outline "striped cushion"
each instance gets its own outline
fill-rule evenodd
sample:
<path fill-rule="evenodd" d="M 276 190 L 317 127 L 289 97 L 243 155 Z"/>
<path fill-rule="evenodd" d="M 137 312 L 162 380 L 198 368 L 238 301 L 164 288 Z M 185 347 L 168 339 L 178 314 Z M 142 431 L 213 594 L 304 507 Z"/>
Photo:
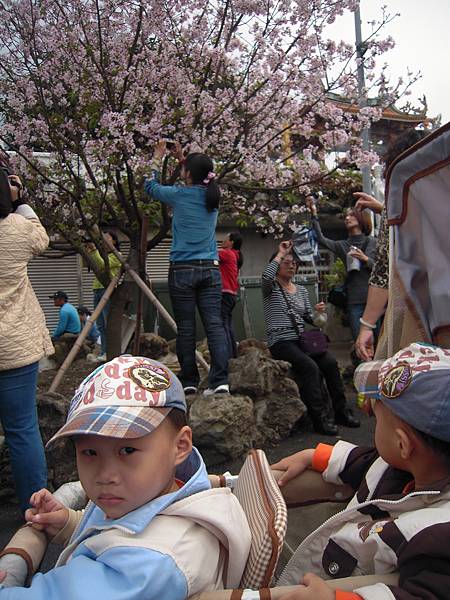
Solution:
<path fill-rule="evenodd" d="M 255 589 L 269 587 L 281 552 L 287 527 L 287 508 L 279 487 L 274 478 L 266 457 L 262 450 L 251 450 L 240 472 L 234 491 L 247 517 L 252 537 L 250 552 L 243 576 L 241 580 L 241 587 Z"/>

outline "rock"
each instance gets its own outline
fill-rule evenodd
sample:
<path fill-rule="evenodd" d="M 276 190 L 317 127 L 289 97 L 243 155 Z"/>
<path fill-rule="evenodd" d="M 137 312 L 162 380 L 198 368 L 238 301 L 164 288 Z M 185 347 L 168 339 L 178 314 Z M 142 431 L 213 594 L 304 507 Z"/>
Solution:
<path fill-rule="evenodd" d="M 269 357 L 271 356 L 266 342 L 259 340 L 255 338 L 250 338 L 243 340 L 239 343 L 238 348 L 238 357 L 245 353 L 252 348 L 256 348 L 260 350 L 263 354 Z"/>
<path fill-rule="evenodd" d="M 62 336 L 53 342 L 55 351 L 53 355 L 51 355 L 51 359 L 56 362 L 58 367 L 62 364 L 77 340 L 77 336 L 70 334 L 63 334 Z M 92 350 L 92 345 L 89 341 L 85 340 L 80 347 L 76 356 L 76 359 L 84 359 Z"/>
<path fill-rule="evenodd" d="M 52 491 L 64 483 L 78 480 L 75 457 L 75 451 L 71 441 L 61 441 L 53 450 L 46 450 L 48 473 L 48 487 Z M 60 394 L 48 392 L 37 396 L 37 405 L 40 428 L 44 446 L 57 430 L 65 423 L 70 401 Z M 9 455 L 7 447 L 3 446 L 0 451 L 0 495 L 1 499 L 15 500 L 15 494 L 9 461 Z"/>
<path fill-rule="evenodd" d="M 165 365 L 175 373 L 179 373 L 180 369 L 180 366 L 178 360 L 177 355 L 171 352 L 159 358 L 159 361 Z"/>
<path fill-rule="evenodd" d="M 297 422 L 308 411 L 300 398 L 297 384 L 291 377 L 290 364 L 284 361 L 277 361 L 267 356 L 265 351 L 255 347 L 248 347 L 245 353 L 229 362 L 229 376 L 230 390 L 232 394 L 247 395 L 253 400 L 257 434 L 255 441 L 257 446 L 277 443 L 288 435 Z"/>
<path fill-rule="evenodd" d="M 270 358 L 261 350 L 255 347 L 249 347 L 246 352 L 237 358 L 229 360 L 229 380 L 230 390 L 232 394 L 243 394 L 255 397 L 263 395 L 274 390 L 277 384 L 276 381 L 279 376 L 286 376 L 288 369 L 287 363 L 279 363 L 283 361 L 276 361 Z"/>
<path fill-rule="evenodd" d="M 249 397 L 241 395 L 220 395 L 206 397 L 202 395 L 198 395 L 193 398 L 190 410 L 190 424 L 193 430 L 194 443 L 201 453 L 207 466 L 217 464 L 229 459 L 243 456 L 252 447 L 257 436 L 255 416 L 253 402 Z"/>
<path fill-rule="evenodd" d="M 146 333 L 141 335 L 140 340 L 141 355 L 153 359 L 158 360 L 162 357 L 168 354 L 169 350 L 169 345 L 166 339 L 153 333 Z"/>
<path fill-rule="evenodd" d="M 64 483 L 78 480 L 75 456 L 75 450 L 73 444 L 70 440 L 62 440 L 52 449 L 46 451 L 49 485 L 51 489 L 56 489 Z M 58 429 L 65 424 L 70 401 L 62 395 L 54 392 L 48 392 L 46 393 L 38 394 L 37 403 L 39 420 L 42 438 L 45 445 Z"/>
<path fill-rule="evenodd" d="M 205 337 L 204 339 L 196 343 L 196 350 L 201 353 L 207 362 L 210 363 L 211 361 L 207 340 Z"/>

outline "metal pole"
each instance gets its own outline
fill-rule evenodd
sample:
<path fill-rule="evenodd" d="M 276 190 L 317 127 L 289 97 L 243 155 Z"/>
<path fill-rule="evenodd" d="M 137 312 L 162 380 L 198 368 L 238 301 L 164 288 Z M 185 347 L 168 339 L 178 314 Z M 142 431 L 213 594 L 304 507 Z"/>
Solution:
<path fill-rule="evenodd" d="M 365 51 L 362 41 L 361 22 L 359 3 L 354 12 L 355 30 L 356 52 L 358 60 L 357 70 L 358 78 L 358 88 L 359 94 L 358 103 L 361 109 L 367 106 L 367 100 L 365 84 L 364 64 L 363 62 Z M 363 165 L 361 169 L 363 185 L 363 191 L 368 194 L 372 194 L 371 171 L 369 165 Z M 369 128 L 365 128 L 361 131 L 362 147 L 364 151 L 370 151 L 370 133 Z"/>

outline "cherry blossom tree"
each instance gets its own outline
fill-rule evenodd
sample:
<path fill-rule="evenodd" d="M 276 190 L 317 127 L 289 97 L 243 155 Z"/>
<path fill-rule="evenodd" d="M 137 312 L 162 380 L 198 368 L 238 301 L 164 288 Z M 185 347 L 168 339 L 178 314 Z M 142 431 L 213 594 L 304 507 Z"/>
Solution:
<path fill-rule="evenodd" d="M 204 150 L 216 160 L 218 177 L 224 191 L 223 210 L 236 218 L 250 219 L 263 229 L 280 231 L 293 226 L 299 206 L 296 195 L 305 194 L 328 174 L 324 155 L 337 146 L 347 148 L 347 156 L 356 163 L 374 160 L 361 151 L 359 130 L 380 116 L 380 108 L 365 108 L 357 114 L 346 113 L 329 100 L 329 93 L 341 94 L 357 103 L 358 97 L 353 44 L 328 40 L 324 31 L 342 12 L 355 10 L 356 0 L 113 0 L 0 0 L 0 38 L 3 43 L 0 64 L 0 110 L 3 116 L 0 141 L 16 155 L 19 171 L 26 176 L 33 200 L 49 230 L 81 254 L 106 285 L 109 277 L 92 264 L 82 242 L 90 238 L 106 256 L 94 225 L 106 222 L 122 231 L 131 240 L 132 256 L 137 257 L 142 216 L 148 213 L 153 228 L 148 250 L 165 238 L 171 225 L 168 209 L 148 201 L 143 192 L 143 178 L 148 172 L 154 144 L 161 136 L 180 140 L 184 146 Z M 387 105 L 401 92 L 399 87 L 390 88 L 383 72 L 375 78 L 372 68 L 377 57 L 394 44 L 391 39 L 380 40 L 377 33 L 392 16 L 383 14 L 365 43 L 369 85 Z M 162 172 L 166 182 L 175 182 L 179 169 L 168 159 Z M 50 153 L 44 162 L 36 151 Z"/>

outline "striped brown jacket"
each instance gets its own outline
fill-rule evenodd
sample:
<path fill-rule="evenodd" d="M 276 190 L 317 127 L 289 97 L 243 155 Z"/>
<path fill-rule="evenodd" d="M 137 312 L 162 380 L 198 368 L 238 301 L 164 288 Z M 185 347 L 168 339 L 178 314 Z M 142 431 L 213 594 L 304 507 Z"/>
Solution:
<path fill-rule="evenodd" d="M 292 585 L 298 583 L 306 572 L 312 572 L 326 579 L 399 572 L 399 586 L 391 586 L 380 583 L 353 590 L 365 600 L 448 600 L 450 593 L 450 477 L 434 489 L 419 491 L 412 490 L 412 478 L 410 474 L 391 467 L 378 455 L 376 449 L 360 448 L 340 440 L 332 449 L 328 465 L 323 474 L 324 480 L 338 484 L 349 484 L 356 492 L 346 509 L 326 521 L 300 544 L 276 585 Z"/>

